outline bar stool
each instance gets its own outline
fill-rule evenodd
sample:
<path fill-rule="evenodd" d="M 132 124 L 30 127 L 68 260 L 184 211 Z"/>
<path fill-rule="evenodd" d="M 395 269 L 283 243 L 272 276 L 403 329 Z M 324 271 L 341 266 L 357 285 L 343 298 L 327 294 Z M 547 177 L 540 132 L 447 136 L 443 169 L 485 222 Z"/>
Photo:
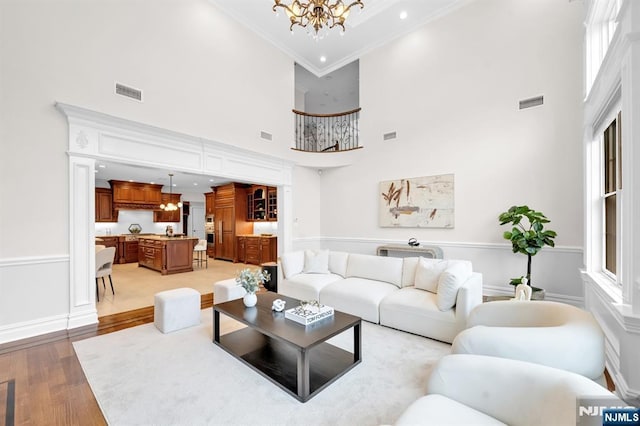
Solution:
<path fill-rule="evenodd" d="M 207 241 L 201 238 L 194 247 L 194 252 L 197 256 L 193 259 L 201 268 L 203 260 L 208 269 L 208 257 L 206 252 L 207 248 Z M 204 254 L 204 259 L 202 258 Z"/>

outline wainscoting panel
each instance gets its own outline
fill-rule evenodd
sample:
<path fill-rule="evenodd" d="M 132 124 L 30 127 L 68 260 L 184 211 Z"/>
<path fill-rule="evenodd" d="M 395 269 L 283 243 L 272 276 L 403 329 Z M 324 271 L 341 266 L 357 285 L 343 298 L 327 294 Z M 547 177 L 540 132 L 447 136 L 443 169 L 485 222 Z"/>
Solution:
<path fill-rule="evenodd" d="M 513 287 L 508 284 L 511 278 L 525 275 L 527 258 L 521 254 L 513 254 L 510 244 L 490 244 L 455 242 L 441 242 L 421 241 L 421 245 L 441 247 L 445 259 L 464 259 L 472 262 L 474 270 L 483 274 L 484 293 L 488 295 L 504 295 L 513 294 Z M 580 271 L 582 267 L 582 249 L 573 247 L 546 247 L 532 259 L 532 280 L 534 285 L 545 289 L 547 300 L 563 302 L 582 307 L 584 302 Z M 407 245 L 405 241 L 359 238 L 320 237 L 314 238 L 295 239 L 293 245 L 295 250 L 326 248 L 332 250 L 375 255 L 378 246 L 392 244 Z"/>
<path fill-rule="evenodd" d="M 10 258 L 0 259 L 0 343 L 11 341 L 50 332 L 66 329 L 68 324 L 70 296 L 69 291 L 69 256 L 65 255 L 58 256 Z"/>

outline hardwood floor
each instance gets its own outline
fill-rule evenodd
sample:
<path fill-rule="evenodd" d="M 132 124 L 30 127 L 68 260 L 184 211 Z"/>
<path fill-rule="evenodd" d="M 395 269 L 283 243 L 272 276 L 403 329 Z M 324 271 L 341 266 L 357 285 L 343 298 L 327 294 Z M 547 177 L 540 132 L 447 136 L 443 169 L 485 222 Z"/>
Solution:
<path fill-rule="evenodd" d="M 0 423 L 6 426 L 21 425 L 107 425 L 105 420 L 87 381 L 73 348 L 72 342 L 148 323 L 153 321 L 153 306 L 101 317 L 98 325 L 84 327 L 72 330 L 53 333 L 0 345 Z M 213 306 L 213 295 L 210 293 L 201 295 L 201 305 L 202 309 Z"/>

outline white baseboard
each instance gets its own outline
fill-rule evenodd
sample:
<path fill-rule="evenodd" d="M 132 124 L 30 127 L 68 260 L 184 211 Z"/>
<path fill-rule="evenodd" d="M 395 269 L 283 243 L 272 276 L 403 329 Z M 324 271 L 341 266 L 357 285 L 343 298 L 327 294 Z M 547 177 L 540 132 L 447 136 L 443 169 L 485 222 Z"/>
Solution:
<path fill-rule="evenodd" d="M 50 317 L 37 319 L 8 325 L 4 326 L 0 326 L 0 344 L 36 336 L 67 329 L 68 315 L 56 315 Z"/>

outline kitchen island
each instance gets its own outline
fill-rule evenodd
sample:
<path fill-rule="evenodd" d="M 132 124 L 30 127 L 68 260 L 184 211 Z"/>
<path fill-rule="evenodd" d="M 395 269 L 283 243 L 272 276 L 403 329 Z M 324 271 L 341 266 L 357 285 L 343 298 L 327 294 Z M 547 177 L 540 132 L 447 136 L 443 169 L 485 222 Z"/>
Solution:
<path fill-rule="evenodd" d="M 139 267 L 144 267 L 158 271 L 163 275 L 193 271 L 193 250 L 198 241 L 198 237 L 171 237 L 150 235 L 152 236 L 138 236 L 138 263 Z"/>

